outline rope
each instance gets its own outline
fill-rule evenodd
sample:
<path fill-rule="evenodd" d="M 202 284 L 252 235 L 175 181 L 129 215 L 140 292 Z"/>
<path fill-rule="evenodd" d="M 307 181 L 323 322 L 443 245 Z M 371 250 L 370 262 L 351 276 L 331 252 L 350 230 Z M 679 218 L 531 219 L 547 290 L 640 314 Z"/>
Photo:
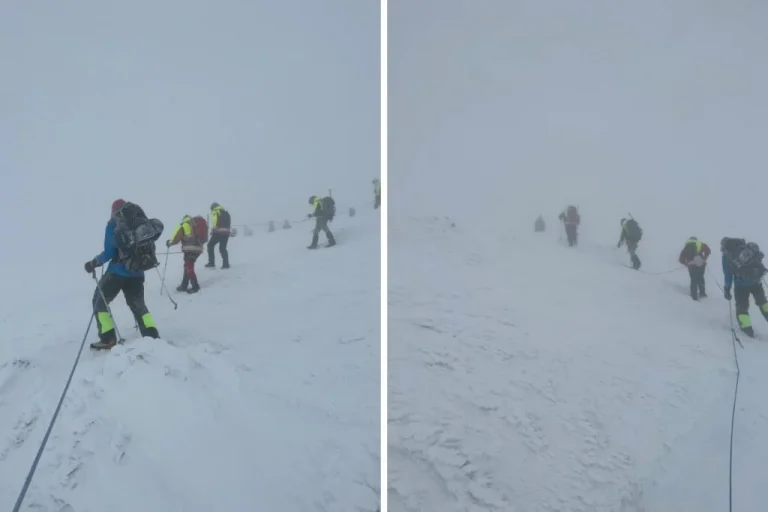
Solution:
<path fill-rule="evenodd" d="M 668 270 L 656 272 L 650 272 L 640 269 L 636 269 L 636 271 L 643 274 L 648 275 L 654 276 L 663 275 L 679 271 L 687 267 L 681 266 L 676 267 Z M 616 252 L 620 248 L 614 247 L 613 255 L 616 261 L 620 261 Z"/>
<path fill-rule="evenodd" d="M 728 305 L 730 328 L 731 333 L 734 362 L 736 369 L 736 376 L 731 414 L 731 418 L 729 448 L 729 512 L 733 511 L 733 449 L 735 425 L 736 411 L 740 378 L 740 366 L 736 346 L 737 342 L 743 349 L 743 345 L 735 330 L 733 310 L 729 301 Z M 638 271 L 647 275 L 660 275 L 672 273 L 685 268 L 683 265 L 666 271 L 658 272 L 648 272 L 640 270 Z M 725 290 L 714 277 L 707 266 L 707 273 L 724 295 Z"/>
<path fill-rule="evenodd" d="M 683 266 L 679 266 L 669 270 L 657 272 L 650 272 L 639 269 L 637 271 L 643 274 L 655 276 L 658 275 L 662 275 L 671 273 L 679 271 L 685 268 L 687 268 Z"/>
<path fill-rule="evenodd" d="M 733 327 L 733 321 L 732 308 L 729 306 L 731 321 L 732 344 L 735 364 L 736 368 L 736 380 L 734 390 L 733 407 L 732 405 L 730 432 L 729 461 L 729 512 L 733 511 L 733 487 L 732 483 L 733 479 L 733 448 L 735 424 L 736 410 L 737 401 L 740 378 L 740 367 L 736 347 L 736 342 L 741 343 Z"/>
<path fill-rule="evenodd" d="M 733 353 L 736 370 L 736 377 L 734 389 L 734 395 L 731 414 L 730 436 L 729 455 L 729 512 L 733 511 L 733 488 L 732 484 L 733 478 L 733 447 L 737 399 L 740 380 L 740 367 L 736 345 L 737 342 L 743 349 L 743 345 L 737 334 L 734 323 L 733 309 L 729 302 L 728 306 L 730 327 L 731 333 Z M 724 295 L 725 292 L 724 287 L 718 283 L 707 267 L 707 273 Z"/>
<path fill-rule="evenodd" d="M 12 512 L 19 512 L 32 480 L 57 418 L 79 362 L 87 337 L 89 333 L 95 317 L 95 310 L 91 316 L 87 328 L 83 337 L 74 363 L 62 393 L 47 430 L 23 485 Z"/>

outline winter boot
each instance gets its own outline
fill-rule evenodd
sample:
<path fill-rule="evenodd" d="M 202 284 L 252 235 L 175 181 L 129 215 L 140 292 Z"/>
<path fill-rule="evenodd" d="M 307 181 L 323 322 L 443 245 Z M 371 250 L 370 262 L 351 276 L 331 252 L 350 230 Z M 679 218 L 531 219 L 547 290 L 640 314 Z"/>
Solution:
<path fill-rule="evenodd" d="M 326 247 L 331 247 L 335 245 L 336 245 L 335 237 L 331 234 L 329 232 L 328 240 L 328 244 L 327 242 Z"/>
<path fill-rule="evenodd" d="M 224 258 L 223 259 L 223 263 L 221 268 L 224 269 L 229 269 L 230 267 L 228 259 L 228 257 Z"/>
<path fill-rule="evenodd" d="M 310 249 L 316 249 L 319 237 L 319 236 L 316 232 L 313 236 L 311 244 L 306 248 Z"/>
<path fill-rule="evenodd" d="M 197 293 L 200 289 L 200 287 L 196 276 L 192 276 L 191 279 L 192 288 L 188 290 L 188 293 Z"/>
<path fill-rule="evenodd" d="M 216 267 L 215 262 L 208 262 L 205 266 L 205 268 L 214 268 Z"/>
<path fill-rule="evenodd" d="M 116 341 L 113 339 L 111 340 L 101 340 L 97 342 L 90 344 L 91 349 L 103 350 L 107 350 L 112 348 L 116 345 Z"/>
<path fill-rule="evenodd" d="M 754 338 L 755 336 L 754 330 L 752 326 L 748 326 L 750 327 L 745 327 L 741 328 L 741 331 L 746 335 L 751 338 Z"/>
<path fill-rule="evenodd" d="M 91 349 L 102 350 L 108 350 L 112 348 L 117 344 L 116 333 L 113 329 L 109 334 L 98 341 L 90 344 Z"/>
<path fill-rule="evenodd" d="M 188 286 L 189 282 L 189 276 L 185 273 L 183 277 L 182 283 L 175 289 L 179 292 L 182 292 L 187 291 Z"/>

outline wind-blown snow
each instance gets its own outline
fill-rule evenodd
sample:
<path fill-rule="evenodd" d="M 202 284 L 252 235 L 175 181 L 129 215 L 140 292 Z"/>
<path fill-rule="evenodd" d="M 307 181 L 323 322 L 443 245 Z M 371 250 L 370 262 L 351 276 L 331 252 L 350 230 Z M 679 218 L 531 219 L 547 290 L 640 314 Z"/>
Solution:
<path fill-rule="evenodd" d="M 402 218 L 390 220 L 389 289 L 389 496 L 391 512 L 438 510 L 443 512 L 487 510 L 510 512 L 665 512 L 674 510 L 705 512 L 728 510 L 729 434 L 735 375 L 727 305 L 714 281 L 721 281 L 716 251 L 707 280 L 710 297 L 700 304 L 687 297 L 687 273 L 683 270 L 654 275 L 677 267 L 675 250 L 665 259 L 647 256 L 642 273 L 626 269 L 627 255 L 608 243 L 585 236 L 577 248 L 564 247 L 551 220 L 548 233 L 503 232 L 451 219 Z M 734 444 L 734 512 L 764 511 L 768 449 L 768 410 L 764 398 L 768 345 L 747 339 L 739 353 L 742 369 Z M 768 334 L 768 326 L 753 307 L 756 329 Z"/>
<path fill-rule="evenodd" d="M 22 510 L 93 512 L 252 510 L 287 511 L 374 511 L 379 501 L 379 212 L 364 211 L 352 219 L 341 212 L 331 226 L 340 245 L 308 252 L 310 222 L 295 224 L 291 230 L 231 239 L 231 270 L 197 268 L 202 291 L 194 296 L 172 292 L 180 307 L 175 311 L 160 290 L 158 277 L 150 272 L 146 286 L 147 299 L 163 340 L 139 339 L 121 295 L 112 306 L 126 343 L 107 353 L 84 353 Z M 5 304 L 0 352 L 0 510 L 11 510 L 60 395 L 90 315 L 90 292 L 92 282 L 86 274 L 67 272 L 49 295 L 25 286 L 25 273 L 4 274 L 4 285 L 17 293 L 18 303 Z M 173 290 L 181 277 L 181 255 L 170 256 L 167 285 Z M 45 323 L 21 322 L 29 303 L 45 313 Z M 100 233 L 93 233 L 97 250 Z"/>

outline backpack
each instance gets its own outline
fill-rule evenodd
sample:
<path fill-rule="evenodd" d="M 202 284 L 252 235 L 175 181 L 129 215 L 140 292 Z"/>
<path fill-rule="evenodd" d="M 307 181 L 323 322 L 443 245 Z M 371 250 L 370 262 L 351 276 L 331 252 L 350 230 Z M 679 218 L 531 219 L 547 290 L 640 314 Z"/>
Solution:
<path fill-rule="evenodd" d="M 219 212 L 217 228 L 224 228 L 228 229 L 231 228 L 231 218 L 230 213 L 226 210 L 222 208 Z"/>
<path fill-rule="evenodd" d="M 115 228 L 113 240 L 118 250 L 118 262 L 124 264 L 129 271 L 140 272 L 152 269 L 159 265 L 156 255 L 156 249 L 155 242 L 161 237 L 164 227 L 162 222 L 157 219 L 149 219 L 141 208 L 136 204 L 127 202 L 113 214 Z"/>
<path fill-rule="evenodd" d="M 329 221 L 332 221 L 335 216 L 336 211 L 335 202 L 332 197 L 328 196 L 321 200 L 321 204 L 323 211 L 327 217 Z"/>
<path fill-rule="evenodd" d="M 192 218 L 190 223 L 193 235 L 197 240 L 200 245 L 205 244 L 208 240 L 209 235 L 207 222 L 205 218 L 201 216 L 196 216 Z"/>
<path fill-rule="evenodd" d="M 730 265 L 735 275 L 749 282 L 755 282 L 760 281 L 766 271 L 766 269 L 762 262 L 764 255 L 757 244 L 753 242 L 748 243 L 743 239 L 729 239 L 726 243 L 724 249 Z"/>
<path fill-rule="evenodd" d="M 635 220 L 630 218 L 625 223 L 624 228 L 626 235 L 627 240 L 636 241 L 640 241 L 642 237 L 643 231 Z"/>

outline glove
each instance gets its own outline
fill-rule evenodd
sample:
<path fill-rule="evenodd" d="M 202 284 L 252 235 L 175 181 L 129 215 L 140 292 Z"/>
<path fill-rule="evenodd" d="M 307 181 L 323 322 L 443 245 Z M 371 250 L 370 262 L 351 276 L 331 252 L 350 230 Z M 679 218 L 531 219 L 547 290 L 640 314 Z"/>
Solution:
<path fill-rule="evenodd" d="M 86 263 L 85 262 L 84 268 L 87 274 L 88 273 L 93 273 L 95 269 L 101 266 L 97 259 L 94 258 Z"/>
<path fill-rule="evenodd" d="M 307 217 L 308 219 L 312 217 L 313 214 L 309 213 L 311 214 L 307 214 Z"/>
<path fill-rule="evenodd" d="M 731 290 L 729 289 L 725 289 L 724 291 L 724 295 L 725 299 L 729 301 L 732 299 Z"/>
<path fill-rule="evenodd" d="M 172 244 L 171 240 L 167 240 L 165 246 L 166 244 L 166 247 L 170 248 Z"/>
<path fill-rule="evenodd" d="M 621 247 L 621 242 L 618 242 L 616 247 L 619 248 Z"/>

